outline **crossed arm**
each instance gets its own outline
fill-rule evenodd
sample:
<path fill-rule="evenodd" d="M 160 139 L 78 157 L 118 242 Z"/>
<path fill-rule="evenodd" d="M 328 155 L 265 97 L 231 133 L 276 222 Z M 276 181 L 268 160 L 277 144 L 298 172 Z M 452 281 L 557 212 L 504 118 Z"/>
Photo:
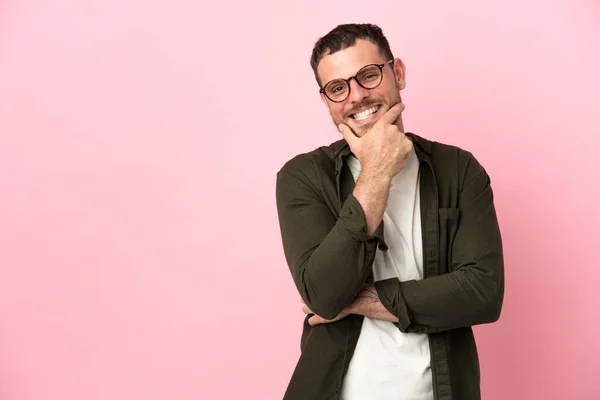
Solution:
<path fill-rule="evenodd" d="M 365 220 L 367 227 L 367 232 L 372 235 L 381 222 L 389 193 L 389 188 L 390 182 L 379 175 L 368 176 L 368 174 L 363 173 L 354 191 L 354 194 L 365 215 Z M 388 311 L 381 302 L 378 295 L 377 290 L 374 285 L 365 285 L 355 298 L 333 319 L 327 319 L 315 314 L 305 303 L 302 310 L 307 314 L 314 314 L 308 321 L 311 326 L 338 321 L 350 314 L 356 314 L 375 319 L 393 322 L 399 322 L 398 318 Z"/>
<path fill-rule="evenodd" d="M 380 300 L 374 285 L 365 285 L 363 289 L 351 303 L 347 306 L 333 319 L 326 319 L 316 314 L 305 304 L 303 304 L 303 312 L 306 314 L 315 314 L 308 319 L 308 323 L 312 326 L 324 323 L 330 323 L 342 319 L 351 314 L 361 315 L 369 318 L 392 322 L 398 322 L 398 318 L 388 311 L 383 305 Z"/>
<path fill-rule="evenodd" d="M 369 206 L 362 203 L 357 189 L 347 198 L 338 216 L 333 216 L 319 190 L 304 172 L 298 172 L 293 169 L 282 172 L 278 175 L 277 196 L 278 209 L 286 258 L 296 285 L 309 314 L 315 314 L 310 321 L 315 324 L 338 320 L 349 314 L 358 314 L 373 318 L 397 322 L 401 332 L 432 333 L 496 321 L 500 314 L 504 289 L 504 274 L 501 239 L 493 202 L 493 196 L 488 176 L 473 157 L 466 159 L 466 171 L 461 171 L 462 184 L 456 209 L 439 210 L 461 212 L 451 246 L 451 256 L 439 267 L 447 273 L 417 281 L 401 281 L 396 278 L 375 282 L 374 286 L 364 286 L 371 267 L 378 240 L 372 236 L 372 225 L 366 217 Z"/>

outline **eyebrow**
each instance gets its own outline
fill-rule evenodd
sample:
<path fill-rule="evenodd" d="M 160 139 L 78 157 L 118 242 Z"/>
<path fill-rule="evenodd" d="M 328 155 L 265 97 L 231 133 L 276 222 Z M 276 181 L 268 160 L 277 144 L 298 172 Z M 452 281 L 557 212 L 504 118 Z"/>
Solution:
<path fill-rule="evenodd" d="M 355 76 L 360 70 L 369 65 L 377 65 L 382 64 L 386 64 L 389 62 L 382 61 L 378 61 L 376 62 L 372 62 L 365 64 L 357 70 L 356 70 L 354 74 L 350 76 L 351 77 Z M 322 87 L 325 87 L 328 83 L 333 82 L 339 80 L 347 80 L 350 77 L 345 78 L 338 77 L 323 82 L 325 82 Z"/>

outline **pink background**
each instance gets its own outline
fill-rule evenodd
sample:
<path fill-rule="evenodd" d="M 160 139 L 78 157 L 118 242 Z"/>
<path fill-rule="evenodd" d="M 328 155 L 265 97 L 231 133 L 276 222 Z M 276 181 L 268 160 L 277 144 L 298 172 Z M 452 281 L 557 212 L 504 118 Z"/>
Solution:
<path fill-rule="evenodd" d="M 500 322 L 475 328 L 481 356 L 483 399 L 599 399 L 600 347 L 598 164 L 599 136 L 600 2 L 590 0 L 536 1 L 416 1 L 364 2 L 281 1 L 225 2 L 114 0 L 3 0 L 0 11 L 0 400 L 87 399 L 281 399 L 297 359 L 303 313 L 283 256 L 274 199 L 274 174 L 288 158 L 339 138 L 319 97 L 308 62 L 314 41 L 341 22 L 375 22 L 383 28 L 394 51 L 407 65 L 408 87 L 403 93 L 405 129 L 429 138 L 462 146 L 475 154 L 491 174 L 505 247 L 507 292 Z"/>

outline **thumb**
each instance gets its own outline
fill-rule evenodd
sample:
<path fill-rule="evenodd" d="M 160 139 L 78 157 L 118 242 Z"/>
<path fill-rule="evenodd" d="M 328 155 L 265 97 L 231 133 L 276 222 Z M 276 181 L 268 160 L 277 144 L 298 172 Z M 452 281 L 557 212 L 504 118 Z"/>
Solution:
<path fill-rule="evenodd" d="M 347 141 L 351 148 L 355 145 L 359 138 L 356 136 L 350 127 L 343 123 L 338 124 L 338 128 L 340 132 L 346 141 Z"/>

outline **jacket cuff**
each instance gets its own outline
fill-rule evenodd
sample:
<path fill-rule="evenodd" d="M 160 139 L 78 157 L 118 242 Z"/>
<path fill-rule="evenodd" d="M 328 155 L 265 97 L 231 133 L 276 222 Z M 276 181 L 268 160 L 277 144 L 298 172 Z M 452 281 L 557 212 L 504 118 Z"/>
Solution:
<path fill-rule="evenodd" d="M 353 194 L 350 194 L 347 198 L 340 212 L 339 220 L 345 228 L 345 229 L 349 231 L 353 239 L 357 241 L 366 241 L 374 238 L 376 236 L 368 234 L 368 227 L 365 214 L 360 204 Z"/>
<path fill-rule="evenodd" d="M 387 251 L 388 247 L 384 240 L 383 225 L 383 221 L 376 230 L 373 235 L 368 235 L 368 226 L 363 208 L 353 194 L 350 194 L 347 198 L 341 210 L 339 219 L 344 227 L 349 231 L 353 239 L 357 241 L 366 241 L 374 239 L 377 239 L 379 244 L 378 246 L 380 250 Z"/>
<path fill-rule="evenodd" d="M 400 281 L 396 277 L 375 282 L 375 287 L 381 302 L 388 311 L 397 317 L 399 321 L 398 324 L 399 330 L 406 333 L 412 322 L 412 317 L 406 303 L 403 295 Z"/>

